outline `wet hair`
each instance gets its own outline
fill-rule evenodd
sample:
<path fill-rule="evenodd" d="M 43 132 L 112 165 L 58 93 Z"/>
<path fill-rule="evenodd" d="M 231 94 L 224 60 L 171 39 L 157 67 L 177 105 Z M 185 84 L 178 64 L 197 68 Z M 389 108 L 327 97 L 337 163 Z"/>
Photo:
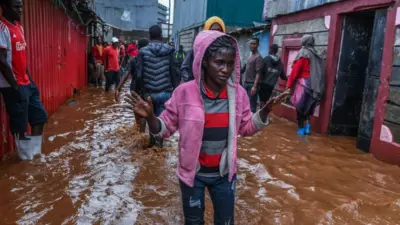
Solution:
<path fill-rule="evenodd" d="M 160 26 L 156 25 L 155 25 L 149 28 L 149 35 L 151 40 L 163 39 L 162 38 L 162 30 Z"/>
<path fill-rule="evenodd" d="M 140 49 L 147 46 L 149 43 L 150 42 L 146 39 L 140 39 L 138 43 L 138 49 Z"/>
<path fill-rule="evenodd" d="M 272 44 L 270 47 L 270 53 L 275 54 L 277 54 L 279 47 L 277 44 Z"/>
<path fill-rule="evenodd" d="M 219 53 L 224 51 L 229 52 L 236 52 L 236 48 L 234 44 L 234 40 L 230 37 L 225 35 L 216 39 L 207 49 L 204 57 L 207 58 L 214 56 Z"/>

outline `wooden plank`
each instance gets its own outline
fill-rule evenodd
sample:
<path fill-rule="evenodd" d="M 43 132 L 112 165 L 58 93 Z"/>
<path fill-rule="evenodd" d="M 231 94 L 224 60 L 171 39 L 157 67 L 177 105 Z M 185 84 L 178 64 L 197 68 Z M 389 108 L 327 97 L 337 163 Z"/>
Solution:
<path fill-rule="evenodd" d="M 400 67 L 398 66 L 393 66 L 392 69 L 392 73 L 390 83 L 390 85 L 397 86 L 395 85 L 399 86 L 400 84 Z"/>
<path fill-rule="evenodd" d="M 393 64 L 395 66 L 400 66 L 400 47 L 395 47 L 394 49 Z"/>
<path fill-rule="evenodd" d="M 385 120 L 386 120 L 393 123 L 400 124 L 400 106 L 392 104 L 388 103 L 390 104 L 387 104 Z"/>
<path fill-rule="evenodd" d="M 400 143 L 400 125 L 389 122 L 385 120 L 383 124 L 389 128 L 392 134 L 393 138 L 393 142 Z"/>
<path fill-rule="evenodd" d="M 389 101 L 393 102 L 395 104 L 400 106 L 400 87 L 396 86 L 391 86 L 389 90 L 389 94 L 388 99 L 389 97 Z"/>
<path fill-rule="evenodd" d="M 284 35 L 300 33 L 312 33 L 328 31 L 328 30 L 325 26 L 325 19 L 323 16 L 322 18 L 318 18 L 311 20 L 307 20 L 299 22 L 292 23 L 286 24 L 282 24 L 278 25 L 278 29 L 275 35 Z"/>
<path fill-rule="evenodd" d="M 400 28 L 397 28 L 396 32 L 395 43 L 396 46 L 400 46 Z"/>

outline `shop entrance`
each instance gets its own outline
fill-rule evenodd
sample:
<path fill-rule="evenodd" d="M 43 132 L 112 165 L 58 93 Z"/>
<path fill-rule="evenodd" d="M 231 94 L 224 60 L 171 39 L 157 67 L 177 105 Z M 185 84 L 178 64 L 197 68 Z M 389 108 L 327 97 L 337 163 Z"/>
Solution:
<path fill-rule="evenodd" d="M 373 11 L 359 12 L 345 15 L 343 20 L 342 39 L 337 73 L 334 91 L 334 96 L 329 127 L 329 134 L 334 135 L 341 135 L 357 137 L 357 148 L 367 152 L 369 151 L 375 115 L 375 108 L 377 95 L 380 82 L 381 65 L 385 32 L 387 9 L 380 9 Z"/>

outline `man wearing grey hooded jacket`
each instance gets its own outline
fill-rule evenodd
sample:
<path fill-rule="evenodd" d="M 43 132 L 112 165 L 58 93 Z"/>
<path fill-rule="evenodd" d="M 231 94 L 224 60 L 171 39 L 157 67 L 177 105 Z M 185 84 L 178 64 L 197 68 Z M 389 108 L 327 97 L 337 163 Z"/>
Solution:
<path fill-rule="evenodd" d="M 162 30 L 160 26 L 156 25 L 149 28 L 150 43 L 139 51 L 137 58 L 137 76 L 141 81 L 143 85 L 143 94 L 146 100 L 149 96 L 152 101 L 155 116 L 160 115 L 164 109 L 164 105 L 169 99 L 174 89 L 177 87 L 178 83 L 176 73 L 176 66 L 174 56 L 175 49 L 171 46 L 163 42 L 162 34 Z M 150 145 L 154 145 L 155 143 L 154 137 L 150 139 Z"/>
<path fill-rule="evenodd" d="M 263 69 L 261 82 L 259 91 L 260 105 L 261 109 L 266 103 L 270 98 L 277 82 L 279 77 L 283 80 L 288 80 L 285 73 L 283 64 L 281 60 L 277 55 L 278 51 L 278 45 L 274 44 L 270 46 L 269 55 L 264 58 L 263 63 Z"/>

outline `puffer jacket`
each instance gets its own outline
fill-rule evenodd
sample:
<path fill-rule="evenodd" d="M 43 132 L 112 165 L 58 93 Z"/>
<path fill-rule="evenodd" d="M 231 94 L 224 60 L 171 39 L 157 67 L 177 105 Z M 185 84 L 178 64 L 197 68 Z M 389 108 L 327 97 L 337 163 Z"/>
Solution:
<path fill-rule="evenodd" d="M 137 72 L 138 78 L 143 81 L 144 89 L 145 93 L 151 94 L 152 93 L 168 92 L 172 92 L 177 85 L 176 72 L 173 52 L 174 53 L 175 49 L 168 45 L 161 42 L 151 42 L 149 45 L 141 49 L 137 57 Z"/>

